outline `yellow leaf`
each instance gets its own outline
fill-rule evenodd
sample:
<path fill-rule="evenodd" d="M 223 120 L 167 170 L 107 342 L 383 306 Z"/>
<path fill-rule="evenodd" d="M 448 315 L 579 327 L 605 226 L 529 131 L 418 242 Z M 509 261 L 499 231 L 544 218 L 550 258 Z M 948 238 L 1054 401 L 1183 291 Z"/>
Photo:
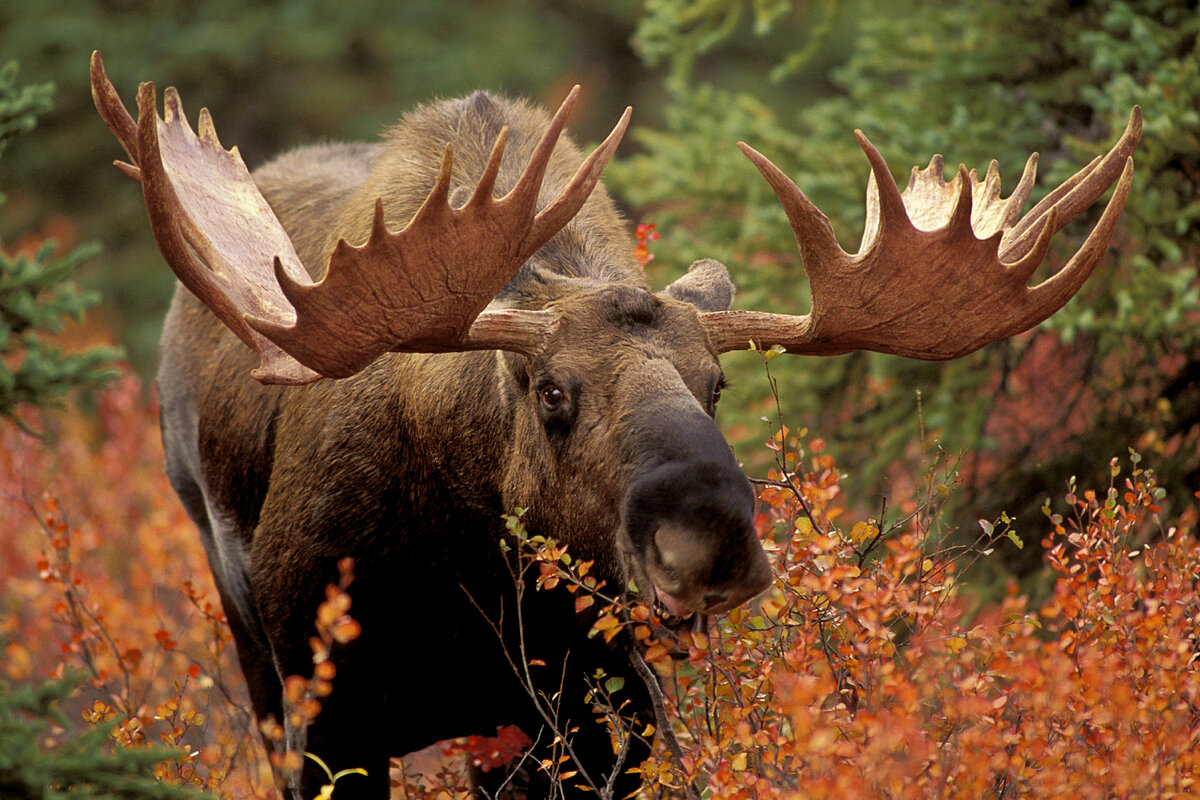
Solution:
<path fill-rule="evenodd" d="M 867 522 L 860 521 L 854 524 L 849 535 L 853 543 L 862 543 L 872 538 L 878 534 L 879 530 L 876 526 Z"/>

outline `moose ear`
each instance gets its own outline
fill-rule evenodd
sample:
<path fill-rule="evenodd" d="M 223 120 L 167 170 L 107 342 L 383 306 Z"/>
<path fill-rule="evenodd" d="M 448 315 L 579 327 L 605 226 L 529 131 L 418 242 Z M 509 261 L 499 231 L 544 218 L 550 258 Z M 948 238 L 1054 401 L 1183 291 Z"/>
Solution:
<path fill-rule="evenodd" d="M 714 259 L 703 259 L 692 263 L 687 273 L 664 289 L 661 295 L 692 304 L 701 312 L 727 311 L 731 305 L 735 290 L 724 265 Z"/>

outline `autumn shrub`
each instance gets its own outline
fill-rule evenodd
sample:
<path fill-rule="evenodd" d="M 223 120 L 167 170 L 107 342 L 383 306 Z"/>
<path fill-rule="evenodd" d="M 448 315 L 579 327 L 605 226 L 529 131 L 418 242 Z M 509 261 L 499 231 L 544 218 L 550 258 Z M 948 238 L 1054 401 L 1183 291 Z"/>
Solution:
<path fill-rule="evenodd" d="M 1110 485 L 1093 490 L 1071 485 L 1044 503 L 1042 522 L 1014 531 L 1011 519 L 981 521 L 973 545 L 949 545 L 938 511 L 956 482 L 956 460 L 933 448 L 926 473 L 909 497 L 890 498 L 874 519 L 855 519 L 843 490 L 849 485 L 822 439 L 773 419 L 767 447 L 777 466 L 760 481 L 758 525 L 778 578 L 768 595 L 717 620 L 709 633 L 674 637 L 647 608 L 620 599 L 616 588 L 589 583 L 586 567 L 553 543 L 527 536 L 532 591 L 572 591 L 579 610 L 596 615 L 594 636 L 628 637 L 662 682 L 662 715 L 652 731 L 622 728 L 622 686 L 596 675 L 593 701 L 615 736 L 653 736 L 659 745 L 641 770 L 649 797 L 1121 797 L 1194 797 L 1200 756 L 1200 561 L 1194 501 L 1172 522 L 1162 519 L 1163 491 L 1135 453 L 1109 464 Z M 272 796 L 272 783 L 198 539 L 164 479 L 154 411 L 128 376 L 100 396 L 97 416 L 67 415 L 52 451 L 11 427 L 0 432 L 0 578 L 0 629 L 5 649 L 0 676 L 14 690 L 72 669 L 82 671 L 85 686 L 65 701 L 70 715 L 45 734 L 49 746 L 71 731 L 113 725 L 110 748 L 168 745 L 174 755 L 153 768 L 165 785 L 199 787 L 223 798 Z M 1019 544 L 1044 551 L 1045 579 L 1033 594 L 1011 584 L 995 602 L 963 579 L 971 565 Z M 523 732 L 503 728 L 494 736 L 465 737 L 442 746 L 450 757 L 495 769 L 521 754 Z M 337 682 L 315 650 L 314 674 L 288 680 L 294 710 L 311 715 Z M 417 776 L 398 768 L 393 779 L 412 798 L 464 791 L 461 771 L 435 764 L 440 776 Z M 353 585 L 343 582 L 314 614 L 331 642 L 355 632 L 349 614 Z M 278 767 L 295 768 L 298 754 L 274 756 Z M 570 775 L 570 760 L 545 767 Z"/>
<path fill-rule="evenodd" d="M 16 688 L 76 670 L 85 681 L 81 690 L 64 701 L 63 709 L 79 728 L 111 726 L 111 742 L 117 748 L 139 748 L 151 743 L 170 748 L 175 757 L 154 767 L 156 776 L 169 783 L 204 788 L 225 797 L 251 797 L 269 784 L 235 659 L 200 541 L 165 479 L 155 410 L 147 406 L 137 380 L 127 375 L 111 389 L 98 394 L 96 415 L 77 413 L 61 416 L 52 449 L 10 425 L 0 429 L 0 633 L 5 645 L 0 677 Z M 53 749 L 71 730 L 61 725 L 41 746 Z"/>
<path fill-rule="evenodd" d="M 1012 585 L 1003 601 L 977 609 L 959 578 L 963 565 L 1009 543 L 1000 526 L 985 522 L 973 547 L 941 550 L 920 507 L 893 522 L 871 521 L 840 526 L 827 518 L 838 502 L 820 485 L 834 463 L 815 443 L 790 440 L 796 466 L 763 491 L 769 510 L 761 520 L 780 579 L 758 609 L 733 611 L 719 626 L 716 638 L 677 670 L 670 702 L 678 715 L 683 757 L 644 766 L 679 783 L 704 783 L 713 797 L 1193 797 L 1200 768 L 1200 592 L 1200 550 L 1194 537 L 1195 508 L 1174 526 L 1156 520 L 1161 495 L 1150 471 L 1112 465 L 1113 484 L 1103 491 L 1071 491 L 1062 506 L 1047 502 L 1048 530 L 1041 541 L 1054 583 L 1046 602 L 1035 606 Z"/>
<path fill-rule="evenodd" d="M 957 478 L 957 463 L 935 450 L 920 490 L 877 519 L 846 521 L 838 467 L 822 441 L 778 426 L 767 443 L 777 467 L 761 484 L 759 529 L 775 568 L 776 584 L 766 596 L 723 617 L 708 635 L 673 636 L 647 608 L 609 597 L 592 633 L 609 638 L 627 634 L 656 668 L 666 688 L 661 724 L 671 725 L 654 757 L 641 766 L 650 796 L 857 798 L 1159 798 L 1196 796 L 1200 767 L 1200 549 L 1195 536 L 1197 509 L 1194 503 L 1172 524 L 1160 519 L 1165 493 L 1137 454 L 1109 463 L 1110 485 L 1098 491 L 1069 486 L 1061 501 L 1044 500 L 1043 532 L 1026 544 L 1007 516 L 979 522 L 979 533 L 971 545 L 947 545 L 946 531 L 939 530 L 940 508 Z M 1037 603 L 1011 583 L 1001 601 L 982 603 L 962 577 L 969 567 L 1002 547 L 1035 547 L 1044 549 L 1046 597 Z M 534 550 L 543 583 L 565 583 L 580 594 L 592 587 L 560 548 L 541 545 Z"/>

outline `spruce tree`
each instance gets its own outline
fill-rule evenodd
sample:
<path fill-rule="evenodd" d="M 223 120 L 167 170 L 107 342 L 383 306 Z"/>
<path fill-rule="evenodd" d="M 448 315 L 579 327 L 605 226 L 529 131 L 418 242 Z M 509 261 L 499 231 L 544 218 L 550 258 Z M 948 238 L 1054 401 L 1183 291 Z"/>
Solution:
<path fill-rule="evenodd" d="M 111 362 L 120 355 L 114 348 L 94 347 L 68 355 L 48 341 L 45 335 L 59 333 L 68 319 L 80 321 L 85 310 L 99 302 L 94 294 L 80 291 L 68 278 L 99 249 L 95 243 L 84 244 L 60 256 L 55 241 L 42 241 L 32 253 L 10 251 L 0 243 L 0 415 L 29 430 L 29 423 L 18 414 L 22 407 L 41 407 L 59 402 L 70 389 L 99 387 L 116 375 Z M 38 115 L 50 110 L 53 86 L 49 84 L 20 87 L 16 86 L 17 64 L 11 61 L 0 70 L 0 156 L 13 138 L 33 131 Z M 0 193 L 0 206 L 6 200 Z"/>

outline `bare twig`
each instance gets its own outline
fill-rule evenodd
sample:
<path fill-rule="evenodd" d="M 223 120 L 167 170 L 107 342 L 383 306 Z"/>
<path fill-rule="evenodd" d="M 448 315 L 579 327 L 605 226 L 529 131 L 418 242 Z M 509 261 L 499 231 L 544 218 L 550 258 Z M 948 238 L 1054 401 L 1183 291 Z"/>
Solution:
<path fill-rule="evenodd" d="M 566 733 L 559 728 L 557 721 L 544 707 L 542 700 L 534 687 L 525 650 L 523 619 L 521 611 L 521 596 L 523 592 L 523 581 L 518 580 L 516 609 L 518 630 L 519 648 L 522 662 L 520 666 L 514 661 L 506 645 L 501 628 L 491 619 L 465 586 L 460 585 L 461 589 L 492 630 L 501 644 L 501 650 L 522 687 L 532 702 L 537 712 L 569 756 L 588 786 L 600 796 L 611 800 L 611 794 L 602 794 L 599 786 L 591 777 L 576 754 Z M 564 659 L 563 669 L 565 673 L 567 659 Z"/>

